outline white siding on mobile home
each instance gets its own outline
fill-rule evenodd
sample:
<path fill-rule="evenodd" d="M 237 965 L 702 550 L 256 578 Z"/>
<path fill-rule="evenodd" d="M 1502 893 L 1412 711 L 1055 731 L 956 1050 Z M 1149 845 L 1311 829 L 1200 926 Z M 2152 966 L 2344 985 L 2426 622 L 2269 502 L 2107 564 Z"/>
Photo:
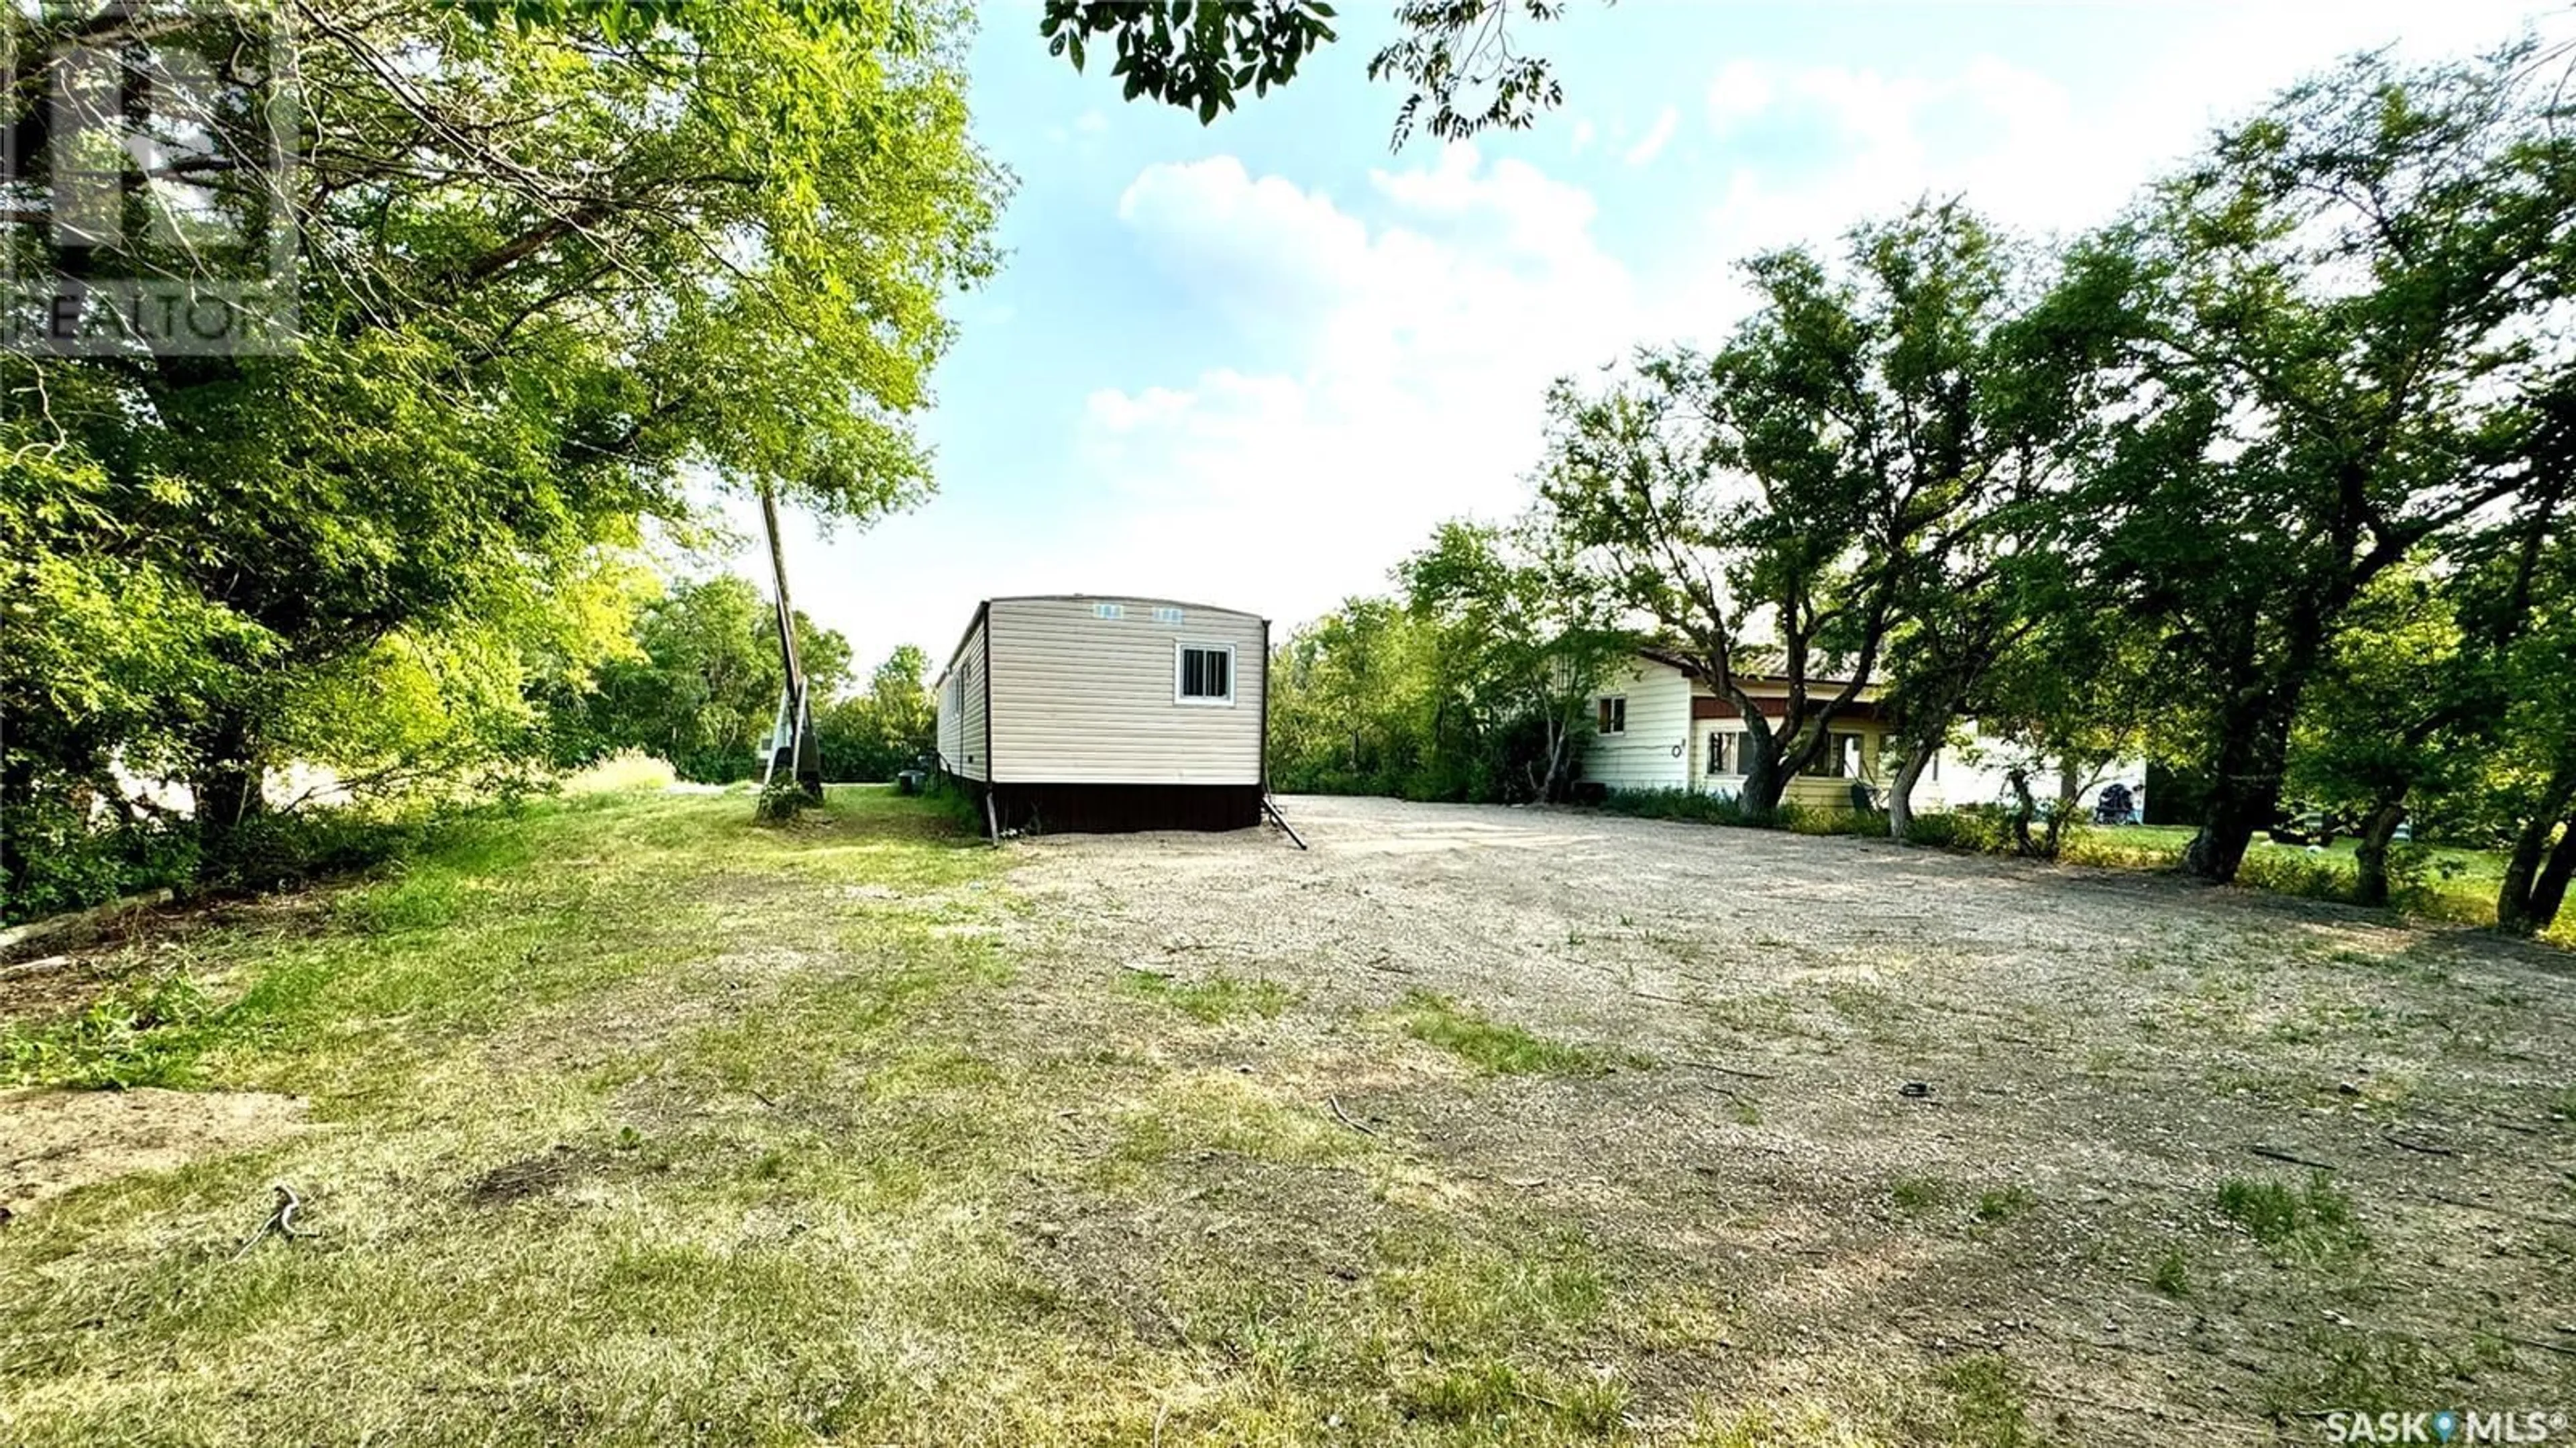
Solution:
<path fill-rule="evenodd" d="M 992 599 L 985 616 L 991 635 L 992 781 L 1019 782 L 1250 785 L 1262 783 L 1266 624 L 1259 616 L 1163 600 L 1115 597 L 1043 597 Z M 1181 698 L 1182 649 L 1222 650 L 1228 660 L 1231 702 Z"/>
<path fill-rule="evenodd" d="M 1597 733 L 1586 748 L 1581 769 L 1585 779 L 1619 790 L 1683 788 L 1688 782 L 1692 685 L 1680 671 L 1662 663 L 1639 658 L 1618 669 L 1596 691 L 1596 726 L 1603 700 L 1617 701 L 1612 722 L 1623 727 Z"/>
<path fill-rule="evenodd" d="M 950 774 L 979 781 L 988 779 L 985 670 L 985 616 L 979 613 L 937 684 L 937 746 L 942 765 Z"/>

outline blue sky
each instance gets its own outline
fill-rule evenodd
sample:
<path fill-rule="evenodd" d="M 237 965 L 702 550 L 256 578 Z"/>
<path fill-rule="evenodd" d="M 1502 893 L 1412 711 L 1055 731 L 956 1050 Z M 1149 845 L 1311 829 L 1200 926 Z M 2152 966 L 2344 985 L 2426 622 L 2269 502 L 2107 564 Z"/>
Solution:
<path fill-rule="evenodd" d="M 915 511 L 823 537 L 804 519 L 789 525 L 790 578 L 800 608 L 850 636 L 863 665 L 910 641 L 943 662 L 978 598 L 1033 591 L 1156 594 L 1262 612 L 1284 629 L 1384 583 L 1388 568 L 1445 516 L 1509 517 L 1523 506 L 1548 380 L 1593 371 L 1641 343 L 1713 339 L 1743 310 L 1735 264 L 1766 246 L 1820 241 L 1922 195 L 1959 196 L 2008 224 L 2043 234 L 2101 222 L 2216 123 L 2351 50 L 2388 45 L 2426 57 L 2485 49 L 2541 16 L 2556 34 L 2566 12 L 2475 0 L 2416 3 L 1847 5 L 1573 0 L 1566 20 L 1531 33 L 1555 62 L 1567 103 L 1526 133 L 1388 152 L 1398 91 L 1364 80 L 1365 61 L 1390 28 L 1380 7 L 1344 5 L 1341 41 L 1311 58 L 1297 82 L 1206 127 L 1160 105 L 1120 103 L 1114 80 L 1048 58 L 1031 2 L 989 6 L 971 54 L 976 135 L 1020 182 L 1002 221 L 1003 272 L 953 308 L 961 329 L 922 431 L 937 450 L 938 494 Z"/>

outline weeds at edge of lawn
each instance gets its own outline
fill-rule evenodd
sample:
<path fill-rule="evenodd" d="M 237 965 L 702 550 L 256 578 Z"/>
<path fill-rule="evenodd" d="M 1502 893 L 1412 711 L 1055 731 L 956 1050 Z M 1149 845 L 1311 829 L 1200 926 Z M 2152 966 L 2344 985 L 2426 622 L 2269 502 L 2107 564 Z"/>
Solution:
<path fill-rule="evenodd" d="M 1397 1011 L 1407 1035 L 1446 1050 L 1487 1071 L 1502 1074 L 1603 1075 L 1623 1066 L 1636 1068 L 1652 1064 L 1649 1059 L 1635 1053 L 1611 1051 L 1539 1037 L 1517 1025 L 1495 1021 L 1443 995 L 1417 990 L 1407 993 Z"/>

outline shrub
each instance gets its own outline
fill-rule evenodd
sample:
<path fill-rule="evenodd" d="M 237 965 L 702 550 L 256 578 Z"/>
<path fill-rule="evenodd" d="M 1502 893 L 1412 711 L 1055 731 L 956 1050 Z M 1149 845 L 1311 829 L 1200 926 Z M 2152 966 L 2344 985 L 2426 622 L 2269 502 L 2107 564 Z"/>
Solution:
<path fill-rule="evenodd" d="M 1888 817 L 1884 811 L 1816 807 L 1788 802 L 1778 812 L 1779 826 L 1801 835 L 1850 837 L 1883 839 L 1888 837 Z"/>
<path fill-rule="evenodd" d="M 459 807 L 421 804 L 407 807 L 346 805 L 313 807 L 248 819 L 226 837 L 221 852 L 205 860 L 198 884 L 212 891 L 258 891 L 287 888 L 327 877 L 358 872 L 419 852 L 466 812 Z"/>
<path fill-rule="evenodd" d="M 9 843 L 14 875 L 0 885 L 0 922 L 30 920 L 104 904 L 123 896 L 158 887 L 184 884 L 196 873 L 197 853 L 193 832 L 181 821 L 140 817 L 124 824 L 93 816 L 91 792 L 51 780 L 40 780 L 36 788 L 0 807 L 0 836 Z"/>
<path fill-rule="evenodd" d="M 1942 812 L 1916 815 L 1911 822 L 1906 844 L 1970 853 L 2007 853 L 2010 848 L 2009 826 L 1998 813 L 1987 807 L 1963 807 Z"/>
<path fill-rule="evenodd" d="M 79 1014 L 50 1024 L 0 1026 L 0 1082 L 45 1084 L 81 1089 L 120 1089 L 145 1086 L 184 1087 L 194 1084 L 200 1045 L 218 1013 L 201 990 L 182 977 L 166 976 L 116 987 Z"/>
<path fill-rule="evenodd" d="M 1767 814 L 1747 807 L 1738 796 L 1675 788 L 1637 790 L 1611 790 L 1600 804 L 1608 812 L 1645 818 L 1679 820 L 1735 827 L 1781 828 L 1788 809 Z"/>

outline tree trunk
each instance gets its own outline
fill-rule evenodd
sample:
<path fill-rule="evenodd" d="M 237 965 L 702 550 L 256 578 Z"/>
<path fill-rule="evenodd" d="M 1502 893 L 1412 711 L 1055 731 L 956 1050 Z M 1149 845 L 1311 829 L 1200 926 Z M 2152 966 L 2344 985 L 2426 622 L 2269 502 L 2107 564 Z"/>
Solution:
<path fill-rule="evenodd" d="M 2571 818 L 2532 888 L 2526 916 L 2531 922 L 2534 933 L 2548 929 L 2555 921 L 2562 907 L 2572 880 L 2576 880 L 2576 820 Z"/>
<path fill-rule="evenodd" d="M 2539 805 L 2518 836 L 2500 885 L 2496 909 L 2498 929 L 2515 935 L 2534 935 L 2551 923 L 2568 887 L 2568 871 L 2576 869 L 2576 824 L 2567 822 L 2571 802 L 2576 802 L 2576 762 L 2563 764 L 2552 774 Z M 2566 822 L 2566 834 L 2552 849 L 2551 837 Z"/>
<path fill-rule="evenodd" d="M 2079 805 L 2083 784 L 2083 777 L 2073 752 L 2061 753 L 2058 768 L 2058 794 L 2044 833 L 2043 858 L 2053 861 L 2059 857 L 2065 832 Z"/>
<path fill-rule="evenodd" d="M 2232 883 L 2256 831 L 2272 823 L 2278 811 L 2286 753 L 2286 728 L 2271 700 L 2260 700 L 2230 712 L 2201 828 L 2186 848 L 2181 864 L 2184 872 L 2210 883 Z"/>
<path fill-rule="evenodd" d="M 2040 850 L 2031 833 L 2031 828 L 2036 812 L 2036 802 L 2030 788 L 2028 771 L 2019 765 L 2007 770 L 2007 779 L 2015 798 L 2015 808 L 2010 822 L 2016 853 L 2025 857 L 2038 857 Z"/>
<path fill-rule="evenodd" d="M 30 863 L 22 842 L 22 832 L 7 815 L 27 808 L 33 800 L 36 774 L 33 759 L 12 753 L 0 765 L 0 906 L 4 906 L 26 887 Z"/>
<path fill-rule="evenodd" d="M 1914 818 L 1911 802 L 1911 795 L 1935 752 L 1929 748 L 1909 747 L 1907 754 L 1892 780 L 1888 798 L 1889 830 L 1891 839 L 1902 842 L 1907 839 Z"/>
<path fill-rule="evenodd" d="M 201 876 L 217 873 L 228 861 L 239 828 L 266 812 L 264 770 L 247 716 L 236 711 L 222 715 L 204 739 L 197 768 L 188 776 L 199 847 Z"/>
<path fill-rule="evenodd" d="M 2366 817 L 2356 848 L 2357 875 L 2356 903 L 2374 907 L 2388 904 L 2392 892 L 2387 860 L 2395 833 L 2406 814 L 2404 797 L 2401 793 L 2393 798 L 2383 798 L 2375 803 Z"/>
<path fill-rule="evenodd" d="M 1789 780 L 1783 770 L 1780 742 L 1765 722 L 1756 718 L 1745 720 L 1742 738 L 1752 743 L 1754 758 L 1746 763 L 1741 801 L 1747 811 L 1759 816 L 1768 816 L 1777 812 Z"/>

